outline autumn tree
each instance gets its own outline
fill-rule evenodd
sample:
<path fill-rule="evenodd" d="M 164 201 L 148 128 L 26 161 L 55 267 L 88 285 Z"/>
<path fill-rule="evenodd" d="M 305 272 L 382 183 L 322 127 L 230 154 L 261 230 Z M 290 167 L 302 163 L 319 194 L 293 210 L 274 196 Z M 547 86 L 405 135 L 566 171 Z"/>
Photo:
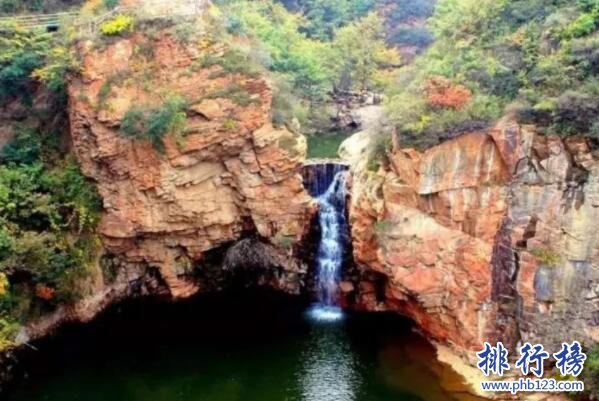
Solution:
<path fill-rule="evenodd" d="M 471 90 L 462 85 L 454 84 L 448 79 L 442 76 L 430 76 L 425 83 L 425 89 L 427 96 L 427 103 L 430 107 L 437 108 L 446 108 L 458 110 L 462 109 L 470 100 L 472 96 Z"/>

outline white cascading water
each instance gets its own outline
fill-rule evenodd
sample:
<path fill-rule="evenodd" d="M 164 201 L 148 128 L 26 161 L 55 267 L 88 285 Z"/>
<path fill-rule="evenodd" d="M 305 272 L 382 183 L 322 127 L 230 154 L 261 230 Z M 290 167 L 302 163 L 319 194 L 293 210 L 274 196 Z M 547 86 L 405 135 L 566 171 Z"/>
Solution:
<path fill-rule="evenodd" d="M 313 318 L 320 320 L 335 320 L 342 317 L 342 310 L 336 306 L 339 275 L 343 263 L 345 242 L 344 237 L 347 227 L 345 219 L 346 195 L 346 183 L 347 171 L 336 169 L 334 177 L 326 191 L 317 197 L 319 205 L 319 221 L 321 236 L 317 257 L 317 289 L 319 303 L 311 309 L 310 314 Z"/>

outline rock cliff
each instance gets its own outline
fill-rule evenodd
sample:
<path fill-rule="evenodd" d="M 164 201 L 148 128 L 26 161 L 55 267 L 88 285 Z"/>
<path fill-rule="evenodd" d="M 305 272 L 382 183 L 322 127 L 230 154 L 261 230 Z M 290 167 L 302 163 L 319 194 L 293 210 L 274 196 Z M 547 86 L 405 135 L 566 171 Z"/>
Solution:
<path fill-rule="evenodd" d="M 308 268 L 299 255 L 316 207 L 303 185 L 300 170 L 306 154 L 306 138 L 270 124 L 272 92 L 264 74 L 231 64 L 229 49 L 207 37 L 199 41 L 186 41 L 166 29 L 157 35 L 140 29 L 126 37 L 113 38 L 100 43 L 80 42 L 78 52 L 83 59 L 79 73 L 72 75 L 68 86 L 70 132 L 73 150 L 85 175 L 96 181 L 105 209 L 99 229 L 104 250 L 91 294 L 76 306 L 61 306 L 57 312 L 28 326 L 18 343 L 46 333 L 66 319 L 89 319 L 108 303 L 131 294 L 153 292 L 184 298 L 219 283 L 218 275 L 229 269 L 263 268 L 259 281 L 295 294 L 303 287 Z M 466 134 L 423 151 L 394 146 L 383 166 L 371 172 L 362 151 L 374 133 L 368 130 L 346 142 L 345 155 L 352 163 L 350 218 L 353 255 L 359 269 L 357 286 L 349 280 L 342 282 L 342 293 L 356 293 L 355 307 L 367 310 L 394 310 L 411 317 L 428 336 L 470 358 L 483 341 L 501 341 L 513 348 L 520 341 L 540 342 L 552 350 L 565 338 L 590 343 L 599 339 L 598 233 L 593 227 L 599 216 L 599 156 L 584 139 L 540 135 L 533 126 L 523 126 L 506 117 L 490 130 Z M 184 106 L 177 111 L 179 130 L 172 129 L 158 141 L 124 134 L 123 124 L 133 112 L 143 117 L 159 115 L 171 98 L 183 99 Z M 382 118 L 379 108 L 372 106 L 373 125 Z M 142 130 L 150 121 L 136 121 Z"/>
<path fill-rule="evenodd" d="M 396 146 L 389 154 L 388 163 L 376 171 L 368 171 L 366 163 L 357 163 L 351 141 L 344 146 L 345 156 L 354 160 L 354 177 L 350 215 L 355 260 L 364 276 L 359 286 L 358 303 L 360 308 L 395 310 L 412 317 L 427 335 L 470 358 L 483 341 L 502 341 L 513 348 L 519 341 L 541 342 L 549 349 L 558 349 L 562 340 L 580 340 L 590 344 L 598 339 L 598 256 L 599 236 L 594 228 L 598 215 L 599 164 L 596 152 L 581 138 L 561 139 L 557 137 L 540 135 L 533 126 L 519 125 L 507 116 L 489 131 L 466 134 L 421 152 Z"/>
<path fill-rule="evenodd" d="M 306 268 L 293 256 L 295 244 L 302 239 L 314 209 L 313 200 L 304 190 L 299 172 L 306 150 L 306 138 L 270 125 L 271 90 L 267 81 L 259 74 L 225 70 L 228 49 L 205 38 L 200 44 L 180 40 L 166 31 L 158 35 L 144 34 L 141 30 L 128 37 L 110 41 L 101 47 L 90 42 L 79 44 L 83 60 L 80 74 L 73 76 L 69 84 L 69 110 L 73 148 L 84 173 L 97 182 L 106 209 L 99 227 L 106 252 L 120 256 L 128 263 L 140 263 L 156 267 L 173 297 L 185 297 L 197 292 L 202 285 L 196 274 L 202 268 L 207 252 L 248 236 L 256 236 L 266 241 L 266 249 L 282 270 L 296 273 Z M 148 140 L 128 138 L 122 132 L 123 118 L 133 110 L 157 110 L 173 95 L 185 99 L 184 128 L 178 135 L 169 132 L 163 139 L 164 149 L 157 148 Z M 281 280 L 280 287 L 291 286 Z M 289 291 L 299 290 L 295 285 Z"/>

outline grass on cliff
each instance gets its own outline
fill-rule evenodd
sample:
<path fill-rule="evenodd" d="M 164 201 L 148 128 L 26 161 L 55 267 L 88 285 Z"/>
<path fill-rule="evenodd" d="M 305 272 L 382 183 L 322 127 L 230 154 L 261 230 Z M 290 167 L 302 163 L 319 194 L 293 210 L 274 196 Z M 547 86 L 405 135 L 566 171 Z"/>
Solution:
<path fill-rule="evenodd" d="M 145 108 L 138 106 L 134 106 L 125 113 L 121 125 L 121 133 L 126 137 L 137 140 L 148 140 L 159 151 L 164 151 L 163 137 L 169 132 L 177 136 L 181 135 L 185 127 L 186 115 L 185 111 L 186 107 L 186 101 L 182 97 L 176 96 L 172 96 L 167 98 L 161 107 L 154 108 Z"/>
<path fill-rule="evenodd" d="M 596 346 L 587 351 L 587 359 L 585 362 L 585 368 L 581 376 L 583 381 L 585 382 L 585 393 L 591 395 L 595 399 L 599 398 L 599 346 Z M 574 399 L 580 394 L 574 394 Z"/>

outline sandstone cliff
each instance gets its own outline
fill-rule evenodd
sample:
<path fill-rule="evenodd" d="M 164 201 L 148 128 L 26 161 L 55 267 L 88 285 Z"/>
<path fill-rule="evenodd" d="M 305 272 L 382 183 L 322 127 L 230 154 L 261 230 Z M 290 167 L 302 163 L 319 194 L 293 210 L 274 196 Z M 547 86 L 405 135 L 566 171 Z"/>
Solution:
<path fill-rule="evenodd" d="M 513 347 L 519 340 L 540 342 L 550 349 L 558 349 L 561 341 L 577 339 L 590 344 L 598 339 L 598 256 L 599 236 L 594 227 L 598 217 L 599 162 L 586 141 L 579 138 L 562 139 L 538 134 L 533 126 L 521 126 L 507 117 L 489 131 L 467 134 L 421 152 L 396 146 L 389 156 L 389 163 L 376 172 L 368 171 L 364 163 L 354 163 L 354 179 L 350 212 L 355 260 L 362 272 L 363 280 L 359 287 L 359 306 L 363 308 L 396 310 L 413 318 L 426 334 L 470 358 L 483 341 L 503 341 Z M 351 158 L 351 143 L 345 145 L 346 156 Z"/>
<path fill-rule="evenodd" d="M 182 41 L 165 31 L 155 36 L 141 32 L 98 46 L 90 42 L 79 45 L 83 60 L 81 73 L 71 79 L 69 86 L 69 108 L 73 148 L 85 174 L 96 181 L 106 209 L 99 228 L 106 252 L 121 256 L 127 263 L 141 263 L 156 267 L 173 297 L 190 296 L 203 284 L 195 279 L 207 252 L 245 236 L 256 235 L 269 241 L 268 250 L 280 269 L 295 272 L 306 269 L 293 255 L 294 244 L 301 240 L 314 209 L 313 202 L 303 187 L 299 169 L 306 153 L 306 139 L 283 129 L 275 129 L 270 124 L 271 89 L 263 77 L 242 72 L 228 71 L 222 66 L 227 49 L 206 38 L 199 43 Z M 170 95 L 183 97 L 186 103 L 184 129 L 179 135 L 166 134 L 162 153 L 148 140 L 126 138 L 120 130 L 125 114 L 134 107 L 148 109 L 159 108 Z M 298 291 L 297 283 L 292 285 L 287 290 Z M 279 287 L 289 285 L 281 281 Z"/>

